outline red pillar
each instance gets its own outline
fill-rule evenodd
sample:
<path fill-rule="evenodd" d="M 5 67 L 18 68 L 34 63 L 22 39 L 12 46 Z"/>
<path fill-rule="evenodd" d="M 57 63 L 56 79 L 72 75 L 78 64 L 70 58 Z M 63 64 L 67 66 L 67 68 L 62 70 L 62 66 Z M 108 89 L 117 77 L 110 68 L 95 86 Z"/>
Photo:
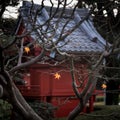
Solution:
<path fill-rule="evenodd" d="M 89 102 L 89 112 L 92 112 L 94 109 L 94 107 L 95 95 L 94 95 L 90 97 Z"/>

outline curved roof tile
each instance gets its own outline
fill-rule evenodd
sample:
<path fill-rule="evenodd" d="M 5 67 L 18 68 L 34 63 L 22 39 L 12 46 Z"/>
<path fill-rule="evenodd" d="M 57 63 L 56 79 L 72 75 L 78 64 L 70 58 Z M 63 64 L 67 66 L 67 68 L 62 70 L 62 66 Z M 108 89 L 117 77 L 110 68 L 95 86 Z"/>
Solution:
<path fill-rule="evenodd" d="M 93 52 L 94 53 L 98 53 L 103 52 L 105 48 L 106 42 L 103 37 L 99 34 L 95 28 L 91 19 L 87 19 L 89 20 L 86 20 L 74 31 L 63 40 L 59 41 L 57 45 L 61 51 L 73 53 L 89 53 Z M 29 14 L 31 14 L 29 10 L 31 6 L 30 2 L 24 2 L 23 6 L 21 7 L 20 12 L 22 18 L 24 22 L 24 24 L 27 30 L 31 30 L 32 28 L 33 27 L 29 18 Z M 36 21 L 35 21 L 37 26 L 41 25 L 41 24 L 45 23 L 46 20 L 49 19 L 49 11 L 47 11 L 48 7 L 46 8 L 47 7 L 42 8 L 38 6 L 40 5 L 34 5 L 33 10 L 32 16 L 34 19 L 34 12 L 36 12 L 36 9 L 41 9 L 41 10 L 38 16 L 37 17 Z M 83 10 L 86 15 L 86 10 L 82 9 L 82 13 L 79 12 L 81 11 L 78 10 L 75 12 L 74 19 L 71 19 L 69 23 L 67 25 L 64 30 L 64 33 L 67 32 L 83 18 L 83 16 Z M 56 40 L 59 36 L 64 25 L 68 19 L 67 17 L 62 17 L 64 18 L 60 18 L 60 22 L 58 24 L 58 28 L 57 26 L 56 32 L 54 36 L 53 41 L 57 41 Z M 32 32 L 31 35 L 34 39 L 38 38 L 39 40 L 40 41 L 42 40 L 36 35 L 38 35 L 37 32 L 39 32 L 39 29 Z M 56 17 L 51 20 L 51 26 L 48 30 L 50 31 L 53 26 L 54 28 L 54 23 L 55 25 L 57 21 L 57 17 Z M 46 29 L 47 25 L 43 27 L 43 31 Z M 69 13 L 70 10 L 68 8 L 67 12 Z M 48 38 L 50 34 L 47 34 Z M 82 16 L 80 16 L 81 14 L 82 14 Z"/>

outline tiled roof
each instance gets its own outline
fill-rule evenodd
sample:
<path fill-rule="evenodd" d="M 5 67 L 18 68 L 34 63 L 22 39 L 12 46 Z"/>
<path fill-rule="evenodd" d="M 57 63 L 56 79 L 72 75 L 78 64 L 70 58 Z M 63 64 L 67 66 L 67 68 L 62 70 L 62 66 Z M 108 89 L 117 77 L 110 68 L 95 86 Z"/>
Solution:
<path fill-rule="evenodd" d="M 58 46 L 61 51 L 62 51 L 70 53 L 78 53 L 76 54 L 83 53 L 99 53 L 103 52 L 106 44 L 105 40 L 101 37 L 101 36 L 96 30 L 93 24 L 91 19 L 87 19 L 89 20 L 85 20 L 78 28 L 65 38 L 66 39 L 62 41 L 62 40 L 57 44 L 57 48 Z M 21 15 L 27 30 L 31 30 L 33 26 L 32 25 L 29 20 L 29 14 L 31 14 L 29 11 L 31 4 L 28 2 L 24 2 L 24 3 L 20 10 Z M 81 17 L 84 17 L 83 13 L 87 14 L 86 13 L 86 9 L 82 9 L 82 11 L 79 11 L 79 10 L 75 12 L 74 19 L 71 19 L 71 20 L 67 25 L 65 28 L 66 33 L 67 32 L 77 23 L 81 20 Z M 48 19 L 49 19 L 49 15 L 48 12 L 50 11 L 47 11 L 48 7 L 46 8 L 42 8 L 42 10 L 37 17 L 36 21 L 35 21 L 37 26 L 41 25 L 42 24 Z M 61 18 L 55 33 L 53 40 L 54 41 L 58 38 L 60 34 L 63 27 L 67 20 L 67 17 L 62 17 L 64 18 Z M 39 37 L 37 36 L 39 31 L 40 30 L 33 30 L 35 31 L 31 33 L 31 35 L 34 39 L 38 38 L 39 41 L 41 41 Z M 57 21 L 57 17 L 56 17 L 51 20 L 51 25 L 52 27 L 47 30 L 51 31 L 50 30 L 52 31 L 52 28 Z M 40 5 L 35 5 L 32 7 L 33 11 L 33 15 L 34 17 L 34 12 L 36 12 L 36 10 L 39 6 Z M 67 14 L 65 15 L 69 15 L 69 10 L 67 10 Z M 46 29 L 45 27 L 44 25 L 44 29 Z M 49 33 L 48 36 L 49 38 Z"/>

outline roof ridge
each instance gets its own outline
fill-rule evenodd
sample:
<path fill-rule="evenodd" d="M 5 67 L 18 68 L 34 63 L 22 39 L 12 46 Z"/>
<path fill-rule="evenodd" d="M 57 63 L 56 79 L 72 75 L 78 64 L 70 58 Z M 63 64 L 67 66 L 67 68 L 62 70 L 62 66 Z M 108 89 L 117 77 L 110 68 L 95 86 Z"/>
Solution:
<path fill-rule="evenodd" d="M 78 53 L 79 51 L 79 54 L 84 53 L 86 52 L 91 53 L 93 52 L 98 54 L 105 50 L 105 40 L 101 37 L 100 37 L 98 32 L 96 31 L 94 26 L 92 22 L 92 21 L 89 20 L 93 17 L 89 16 L 89 19 L 85 21 L 79 26 L 78 27 L 72 34 L 68 35 L 65 39 L 67 41 L 61 41 L 59 42 L 60 46 L 61 47 L 57 46 L 59 47 L 61 51 L 72 53 Z M 50 16 L 49 15 L 49 11 L 51 7 L 45 7 L 47 6 L 40 7 L 41 5 L 36 5 L 38 6 L 37 8 L 35 3 L 32 8 L 32 3 L 28 2 L 25 2 L 20 12 L 24 15 L 22 16 L 21 16 L 25 25 L 26 25 L 26 29 L 29 30 L 33 27 L 32 26 L 30 23 L 26 24 L 26 22 L 29 22 L 29 16 L 27 9 L 29 10 L 31 7 L 31 14 L 34 20 L 34 16 L 36 12 L 36 10 L 40 8 L 41 11 L 38 15 L 36 19 L 36 25 L 43 24 L 43 30 L 45 29 L 48 30 L 50 29 L 46 29 L 47 24 L 45 24 L 44 25 L 45 21 L 49 20 Z M 72 18 L 64 30 L 68 30 L 67 32 L 69 32 L 69 29 L 70 29 L 75 26 L 75 24 L 79 23 L 81 19 L 88 14 L 90 13 L 85 10 L 85 16 L 83 12 L 81 16 L 81 14 L 79 10 L 77 9 L 74 14 L 74 19 Z M 64 19 L 60 19 L 58 28 L 56 29 L 54 39 L 55 40 L 59 35 L 58 31 L 62 31 L 61 30 L 64 24 L 68 18 L 67 18 L 63 16 Z M 31 37 L 34 39 L 41 40 L 41 39 L 34 30 L 31 34 Z M 58 16 L 54 16 L 52 20 L 51 18 L 52 25 L 54 25 L 54 22 L 58 22 L 56 20 Z M 66 9 L 65 14 L 70 15 L 69 11 L 70 10 Z M 47 32 L 46 33 L 49 38 L 50 34 L 51 33 L 47 34 Z M 52 12 L 54 13 L 55 8 L 54 10 Z M 57 13 L 58 15 L 60 14 L 58 13 Z M 103 43 L 101 42 L 102 40 L 103 42 Z M 70 42 L 65 42 L 68 41 Z M 28 17 L 26 17 L 27 15 Z M 64 48 L 63 46 L 64 44 Z M 38 30 L 39 32 L 39 29 Z"/>

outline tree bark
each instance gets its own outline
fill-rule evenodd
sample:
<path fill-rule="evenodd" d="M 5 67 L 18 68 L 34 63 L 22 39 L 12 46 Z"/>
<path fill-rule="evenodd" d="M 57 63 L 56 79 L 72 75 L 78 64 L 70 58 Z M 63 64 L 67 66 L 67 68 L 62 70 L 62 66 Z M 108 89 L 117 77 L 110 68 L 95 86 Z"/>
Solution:
<path fill-rule="evenodd" d="M 39 116 L 37 114 L 26 101 L 22 95 L 19 91 L 18 89 L 12 80 L 8 72 L 4 71 L 3 74 L 0 74 L 4 76 L 0 77 L 1 85 L 5 87 L 4 88 L 7 93 L 6 95 L 8 95 L 3 97 L 5 97 L 9 100 L 8 102 L 12 104 L 13 108 L 15 108 L 16 112 L 17 112 L 26 120 L 44 120 Z M 3 82 L 4 81 L 6 82 Z"/>
<path fill-rule="evenodd" d="M 84 106 L 82 103 L 79 103 L 73 111 L 71 111 L 67 119 L 68 120 L 74 120 L 76 117 L 76 115 L 77 117 L 82 110 L 83 110 Z"/>

